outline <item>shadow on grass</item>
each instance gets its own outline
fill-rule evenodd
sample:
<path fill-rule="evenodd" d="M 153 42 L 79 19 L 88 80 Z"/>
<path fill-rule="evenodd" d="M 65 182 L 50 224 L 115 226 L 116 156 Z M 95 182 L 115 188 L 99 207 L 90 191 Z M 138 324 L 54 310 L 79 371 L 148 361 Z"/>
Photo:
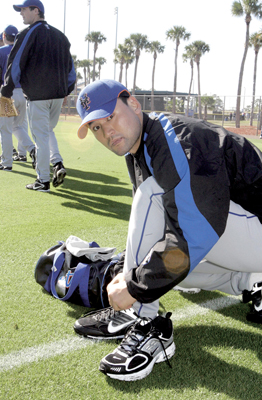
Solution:
<path fill-rule="evenodd" d="M 61 197 L 63 200 L 61 204 L 62 206 L 92 213 L 126 221 L 129 220 L 131 205 L 115 200 L 119 197 L 132 197 L 132 192 L 129 186 L 128 188 L 123 187 L 129 184 L 122 182 L 116 177 L 100 173 L 88 172 L 67 168 L 67 175 L 63 184 L 56 189 L 50 183 L 50 195 Z M 33 179 L 37 179 L 29 165 L 25 164 L 22 166 L 31 171 L 33 173 L 22 172 L 18 170 L 13 170 L 14 173 L 29 176 Z"/>
<path fill-rule="evenodd" d="M 241 301 L 237 304 L 232 304 L 232 306 L 225 307 L 220 309 L 217 309 L 216 312 L 224 317 L 229 317 L 241 322 L 250 326 L 251 322 L 247 321 L 246 317 L 250 310 L 251 306 L 251 302 L 247 304 L 241 302 Z M 181 292 L 179 295 L 183 296 L 184 299 L 188 300 L 197 305 L 201 303 L 209 300 L 213 300 L 217 298 L 221 298 L 221 296 L 226 296 L 224 293 L 216 291 L 209 291 L 201 290 L 201 292 L 197 294 L 190 294 Z M 262 325 L 254 323 L 253 325 L 259 329 L 262 329 Z"/>
<path fill-rule="evenodd" d="M 205 326 L 197 324 L 193 327 L 189 326 L 181 326 L 174 329 L 174 339 L 176 346 L 176 353 L 170 361 L 172 369 L 164 362 L 155 365 L 151 374 L 143 380 L 132 382 L 122 382 L 105 377 L 108 384 L 116 390 L 121 398 L 121 393 L 142 395 L 143 390 L 174 390 L 183 397 L 185 391 L 189 397 L 189 391 L 197 393 L 202 390 L 209 391 L 208 399 L 212 399 L 221 394 L 237 400 L 257 400 L 261 398 L 261 387 L 262 383 L 261 364 L 262 359 L 261 332 L 246 332 L 245 330 L 218 326 Z M 245 313 L 239 313 L 240 305 L 233 306 L 216 311 L 226 316 L 235 318 L 245 323 Z M 70 317 L 77 319 L 85 313 L 93 310 L 67 302 L 69 307 L 67 312 Z M 208 295 L 215 297 L 222 297 L 216 292 L 206 292 L 196 295 L 181 294 L 187 298 L 196 299 L 192 302 L 199 303 L 199 298 Z M 245 311 L 249 306 L 241 304 Z M 254 327 L 260 328 L 260 325 L 253 324 Z M 252 357 L 252 360 L 248 361 L 247 357 Z M 162 303 L 159 308 L 164 308 Z"/>
<path fill-rule="evenodd" d="M 261 391 L 262 379 L 261 370 L 252 370 L 245 366 L 242 359 L 241 351 L 245 352 L 244 356 L 246 357 L 248 352 L 254 353 L 262 362 L 261 335 L 254 333 L 250 333 L 235 329 L 213 326 L 196 326 L 194 327 L 182 327 L 175 330 L 174 340 L 176 344 L 176 352 L 174 356 L 170 361 L 173 369 L 170 369 L 166 363 L 156 364 L 151 374 L 146 378 L 140 381 L 130 382 L 122 382 L 106 378 L 109 385 L 119 392 L 131 393 L 138 393 L 143 389 L 147 390 L 151 387 L 154 389 L 176 390 L 181 393 L 181 397 L 183 397 L 183 391 L 190 390 L 195 391 L 204 388 L 214 394 L 213 398 L 222 393 L 233 399 L 242 400 L 257 400 L 261 398 Z M 119 398 L 121 398 L 121 393 L 119 393 Z M 221 353 L 218 351 L 221 347 Z"/>

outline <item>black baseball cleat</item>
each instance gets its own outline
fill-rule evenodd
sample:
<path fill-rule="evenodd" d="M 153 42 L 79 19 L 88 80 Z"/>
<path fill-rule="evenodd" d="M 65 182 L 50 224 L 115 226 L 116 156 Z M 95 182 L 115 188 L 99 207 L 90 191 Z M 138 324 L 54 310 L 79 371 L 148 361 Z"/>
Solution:
<path fill-rule="evenodd" d="M 50 192 L 50 182 L 41 182 L 37 179 L 34 183 L 26 185 L 26 187 L 27 189 L 42 192 Z"/>
<path fill-rule="evenodd" d="M 155 317 L 153 320 L 140 320 L 130 328 L 119 346 L 114 351 L 103 358 L 100 364 L 99 370 L 103 373 L 111 378 L 124 381 L 133 381 L 143 379 L 151 373 L 155 363 L 166 361 L 171 368 L 171 366 L 168 360 L 175 354 L 175 345 L 173 339 L 173 325 L 170 319 L 171 313 L 168 313 L 165 318 L 160 316 Z"/>
<path fill-rule="evenodd" d="M 13 161 L 23 162 L 27 162 L 27 158 L 26 156 L 22 156 L 16 155 L 17 156 L 13 156 Z"/>
<path fill-rule="evenodd" d="M 36 167 L 36 153 L 35 146 L 30 152 L 30 156 L 32 160 L 32 166 L 34 170 Z"/>
<path fill-rule="evenodd" d="M 114 311 L 113 307 L 109 307 L 98 311 L 95 311 L 88 313 L 79 319 L 75 322 L 74 327 L 75 332 L 79 334 L 88 338 L 104 340 L 105 339 L 122 339 L 131 325 L 132 325 L 138 320 L 138 316 L 134 313 L 135 312 L 131 309 L 120 311 Z"/>
<path fill-rule="evenodd" d="M 52 183 L 54 187 L 58 187 L 60 185 L 64 182 L 64 179 L 66 175 L 66 171 L 62 162 L 57 162 L 53 167 L 53 174 Z"/>
<path fill-rule="evenodd" d="M 258 282 L 253 285 L 253 286 L 251 291 L 245 290 L 243 291 L 242 298 L 243 303 L 247 303 L 251 301 L 252 303 L 250 308 L 250 312 L 246 315 L 247 320 L 254 323 L 258 323 L 262 324 L 262 282 Z"/>
<path fill-rule="evenodd" d="M 12 167 L 2 166 L 4 165 L 0 164 L 0 170 L 6 171 L 7 172 L 11 172 L 12 171 Z"/>

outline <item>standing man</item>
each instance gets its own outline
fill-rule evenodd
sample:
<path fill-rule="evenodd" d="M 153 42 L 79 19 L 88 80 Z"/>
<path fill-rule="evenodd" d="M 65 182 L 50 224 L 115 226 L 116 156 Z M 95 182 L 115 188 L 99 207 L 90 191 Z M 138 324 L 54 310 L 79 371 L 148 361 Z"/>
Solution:
<path fill-rule="evenodd" d="M 14 5 L 14 9 L 21 14 L 24 24 L 30 26 L 18 34 L 13 48 L 9 56 L 5 82 L 1 90 L 2 95 L 10 98 L 17 82 L 20 82 L 23 91 L 28 101 L 28 119 L 31 132 L 36 144 L 36 166 L 37 178 L 34 183 L 26 185 L 26 189 L 45 192 L 50 192 L 50 172 L 49 161 L 53 163 L 53 176 L 52 181 L 54 188 L 63 183 L 66 173 L 55 136 L 54 129 L 58 121 L 63 100 L 73 90 L 76 78 L 73 61 L 70 52 L 70 43 L 64 34 L 45 22 L 44 5 L 40 0 L 24 0 L 22 4 Z M 49 147 L 52 142 L 52 148 Z"/>
<path fill-rule="evenodd" d="M 4 32 L 0 33 L 0 47 L 3 47 L 5 45 L 3 39 L 3 33 Z M 13 146 L 13 158 L 16 157 L 18 157 L 18 154 L 15 148 Z M 0 68 L 0 79 L 1 81 L 1 76 L 3 76 L 2 73 L 3 72 L 1 66 Z M 3 81 L 3 79 L 0 83 L 0 87 L 2 85 Z M 2 159 L 2 154 L 0 157 L 0 163 Z"/>
<path fill-rule="evenodd" d="M 82 124 L 78 131 L 78 136 L 84 139 L 89 129 L 100 143 L 120 157 L 125 155 L 129 174 L 135 193 L 130 218 L 123 271 L 114 278 L 106 288 L 111 308 L 88 314 L 74 323 L 76 332 L 87 337 L 106 339 L 125 336 L 118 349 L 101 360 L 100 370 L 111 378 L 130 381 L 144 378 L 150 373 L 155 363 L 166 360 L 174 354 L 173 329 L 168 313 L 165 318 L 158 316 L 159 298 L 176 285 L 180 285 L 208 290 L 217 290 L 233 295 L 243 294 L 243 302 L 252 301 L 253 311 L 247 314 L 247 319 L 262 324 L 262 153 L 246 139 L 207 122 L 178 115 L 167 117 L 163 114 L 149 116 L 141 111 L 141 105 L 121 83 L 111 80 L 95 81 L 83 89 L 78 98 L 77 109 L 82 119 Z M 125 335 L 127 325 L 132 328 Z"/>
<path fill-rule="evenodd" d="M 12 117 L 11 118 L 5 117 L 0 118 L 0 128 L 1 136 L 2 154 L 0 168 L 0 170 L 7 171 L 12 171 L 13 153 L 12 131 L 18 142 L 18 150 L 17 161 L 26 161 L 26 151 L 28 151 L 33 161 L 35 157 L 35 146 L 28 134 L 28 123 L 26 113 L 26 100 L 23 94 L 20 83 L 17 81 L 13 93 L 13 97 L 16 108 L 18 112 L 18 116 Z M 16 27 L 12 25 L 8 25 L 3 32 L 3 38 L 5 46 L 0 48 L 0 68 L 2 71 L 1 81 L 0 86 L 4 81 L 4 77 L 5 75 L 8 57 L 12 49 L 18 31 Z M 23 154 L 20 153 L 22 149 Z"/>

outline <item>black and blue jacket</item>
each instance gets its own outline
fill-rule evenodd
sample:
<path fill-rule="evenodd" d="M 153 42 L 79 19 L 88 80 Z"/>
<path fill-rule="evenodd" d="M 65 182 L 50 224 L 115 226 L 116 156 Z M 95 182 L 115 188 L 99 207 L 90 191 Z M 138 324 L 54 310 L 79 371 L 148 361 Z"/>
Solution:
<path fill-rule="evenodd" d="M 10 44 L 8 45 L 2 46 L 0 49 L 0 87 L 4 82 L 4 77 L 6 72 L 8 57 L 12 49 L 13 45 L 14 44 Z M 16 86 L 14 87 L 19 88 L 21 87 L 21 86 L 19 82 L 18 82 Z"/>
<path fill-rule="evenodd" d="M 19 33 L 16 38 L 14 45 L 9 55 L 7 69 L 5 76 L 5 81 L 0 93 L 6 97 L 11 97 L 15 87 L 20 83 L 23 91 L 28 100 L 32 101 L 37 100 L 45 100 L 50 99 L 63 98 L 72 92 L 76 79 L 76 75 L 72 58 L 70 52 L 70 44 L 66 36 L 59 30 L 49 25 L 44 20 L 40 20 L 31 25 Z"/>
<path fill-rule="evenodd" d="M 225 230 L 229 209 L 230 199 L 241 205 L 245 209 L 253 213 L 262 221 L 262 153 L 246 139 L 228 131 L 219 126 L 213 125 L 204 121 L 175 115 L 168 118 L 162 114 L 151 118 L 144 113 L 142 141 L 136 155 L 127 154 L 126 160 L 131 181 L 135 190 L 148 176 L 153 176 L 164 191 L 162 197 L 165 211 L 166 225 L 166 231 L 162 241 L 156 244 L 142 263 L 128 273 L 126 280 L 129 293 L 137 300 L 142 303 L 149 303 L 159 298 L 184 279 L 191 272 L 213 247 Z"/>

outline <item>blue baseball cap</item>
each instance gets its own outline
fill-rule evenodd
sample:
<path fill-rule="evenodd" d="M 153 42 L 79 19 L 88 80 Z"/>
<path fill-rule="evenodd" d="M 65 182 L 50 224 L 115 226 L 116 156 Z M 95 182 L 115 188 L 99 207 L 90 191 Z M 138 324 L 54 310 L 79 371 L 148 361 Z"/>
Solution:
<path fill-rule="evenodd" d="M 78 130 L 78 136 L 81 140 L 86 137 L 88 130 L 88 123 L 95 120 L 106 118 L 112 114 L 115 108 L 118 97 L 122 94 L 128 96 L 129 98 L 130 94 L 126 87 L 119 82 L 112 80 L 107 79 L 95 81 L 86 86 L 80 93 L 78 97 L 76 106 L 78 113 L 82 119 L 82 123 Z"/>
<path fill-rule="evenodd" d="M 11 25 L 8 25 L 4 30 L 3 32 L 7 35 L 13 36 L 15 39 L 16 34 L 17 36 L 18 30 L 15 26 Z"/>
<path fill-rule="evenodd" d="M 20 12 L 21 10 L 21 8 L 30 7 L 37 7 L 43 14 L 44 12 L 44 7 L 43 3 L 39 0 L 23 0 L 25 1 L 21 4 L 17 5 L 13 5 L 14 10 Z"/>

